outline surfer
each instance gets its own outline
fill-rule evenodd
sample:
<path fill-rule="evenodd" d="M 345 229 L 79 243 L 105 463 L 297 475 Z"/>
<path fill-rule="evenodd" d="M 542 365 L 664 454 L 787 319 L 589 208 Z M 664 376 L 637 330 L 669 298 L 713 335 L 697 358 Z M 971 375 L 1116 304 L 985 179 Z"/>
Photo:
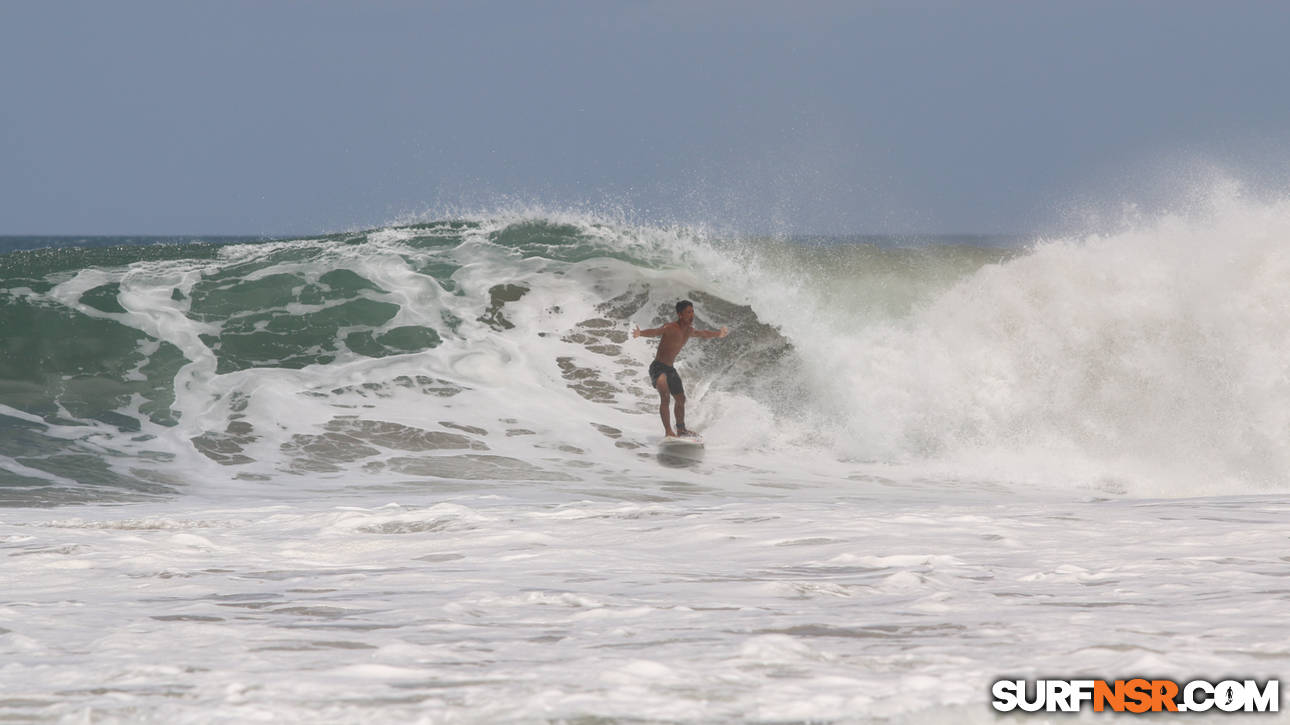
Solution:
<path fill-rule="evenodd" d="M 726 337 L 729 333 L 728 328 L 723 326 L 720 330 L 697 330 L 693 327 L 694 313 L 693 302 L 682 300 L 676 304 L 677 320 L 653 329 L 641 330 L 638 325 L 632 332 L 633 337 L 662 337 L 657 350 L 655 359 L 649 367 L 649 377 L 652 385 L 658 390 L 660 397 L 660 414 L 667 437 L 694 435 L 685 426 L 685 396 L 682 382 L 673 364 L 678 353 L 692 336 L 708 339 Z M 672 427 L 668 409 L 669 397 L 675 399 L 676 432 Z"/>

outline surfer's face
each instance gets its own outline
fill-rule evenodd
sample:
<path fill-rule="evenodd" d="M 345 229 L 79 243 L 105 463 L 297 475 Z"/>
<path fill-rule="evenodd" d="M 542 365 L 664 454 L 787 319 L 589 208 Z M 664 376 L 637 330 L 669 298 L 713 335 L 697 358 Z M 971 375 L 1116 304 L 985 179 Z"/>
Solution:
<path fill-rule="evenodd" d="M 684 325 L 691 325 L 695 315 L 693 306 L 687 306 L 678 313 L 678 320 Z"/>

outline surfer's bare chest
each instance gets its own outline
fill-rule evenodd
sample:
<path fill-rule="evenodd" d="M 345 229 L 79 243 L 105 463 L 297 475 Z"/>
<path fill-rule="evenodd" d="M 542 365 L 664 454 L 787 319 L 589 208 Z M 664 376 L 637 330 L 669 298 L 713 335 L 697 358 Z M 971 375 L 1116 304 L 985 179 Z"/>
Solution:
<path fill-rule="evenodd" d="M 659 346 L 655 358 L 666 365 L 672 365 L 678 353 L 692 335 L 693 327 L 684 328 L 676 323 L 668 323 L 663 329 Z"/>

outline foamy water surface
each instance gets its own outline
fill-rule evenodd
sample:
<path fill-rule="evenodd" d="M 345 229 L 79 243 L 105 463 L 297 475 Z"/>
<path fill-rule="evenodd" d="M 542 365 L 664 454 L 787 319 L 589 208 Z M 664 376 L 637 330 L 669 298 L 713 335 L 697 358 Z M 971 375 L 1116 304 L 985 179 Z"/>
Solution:
<path fill-rule="evenodd" d="M 488 486 L 486 492 L 401 490 L 345 502 L 218 507 L 203 503 L 77 507 L 7 516 L 0 533 L 9 584 L 1 613 L 6 715 L 36 719 L 372 721 L 531 721 L 593 717 L 655 721 L 861 721 L 905 716 L 919 722 L 989 719 L 988 685 L 996 677 L 1261 675 L 1274 675 L 1290 660 L 1283 520 L 1290 502 L 1279 496 L 1169 500 L 1052 500 L 980 484 L 908 478 L 908 471 L 856 471 L 851 479 L 724 487 L 710 477 L 687 473 L 650 485 L 557 496 L 526 485 Z"/>

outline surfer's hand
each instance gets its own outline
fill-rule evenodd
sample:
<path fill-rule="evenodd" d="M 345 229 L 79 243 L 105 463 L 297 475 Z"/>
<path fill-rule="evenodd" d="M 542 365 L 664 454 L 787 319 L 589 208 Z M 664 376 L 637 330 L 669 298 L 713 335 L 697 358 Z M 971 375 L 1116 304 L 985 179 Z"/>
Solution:
<path fill-rule="evenodd" d="M 718 337 L 725 338 L 729 333 L 728 327 L 723 326 L 720 331 Z"/>
<path fill-rule="evenodd" d="M 640 335 L 641 331 L 639 326 L 635 326 L 632 332 L 632 337 L 637 339 Z"/>

